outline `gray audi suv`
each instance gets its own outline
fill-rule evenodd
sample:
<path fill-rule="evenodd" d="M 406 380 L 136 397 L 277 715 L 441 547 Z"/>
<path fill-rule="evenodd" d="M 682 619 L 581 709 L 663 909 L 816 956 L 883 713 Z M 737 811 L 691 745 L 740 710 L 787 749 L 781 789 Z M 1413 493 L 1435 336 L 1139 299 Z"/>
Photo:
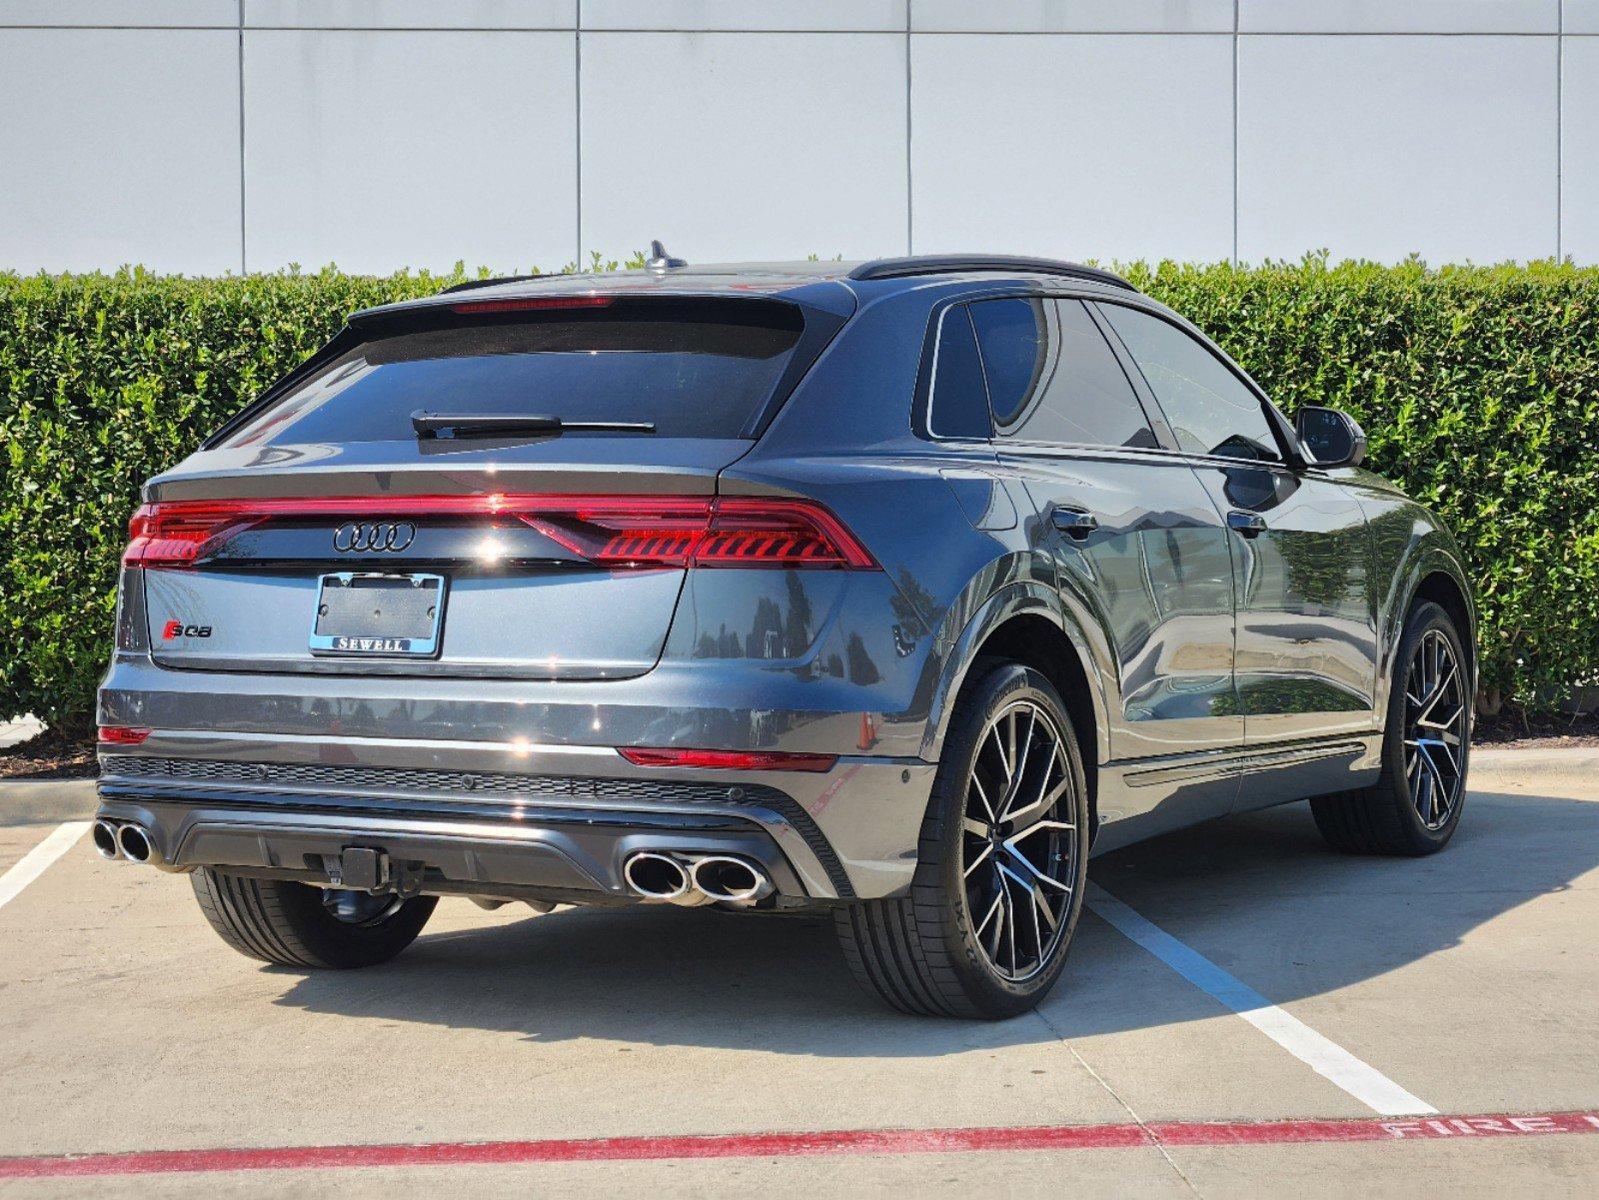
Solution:
<path fill-rule="evenodd" d="M 1347 415 L 1307 405 L 1291 425 L 1244 372 L 1191 324 L 1105 270 L 1046 260 L 980 256 L 914 257 L 863 262 L 689 267 L 659 254 L 642 271 L 490 281 L 353 314 L 337 337 L 143 489 L 121 575 L 114 658 L 99 695 L 101 782 L 95 842 L 102 855 L 189 874 L 204 916 L 244 955 L 304 969 L 377 964 L 408 946 L 444 894 L 496 905 L 709 905 L 752 912 L 830 911 L 850 967 L 869 990 L 908 1013 L 1001 1018 L 1035 1006 L 1060 975 L 1083 902 L 1089 855 L 1220 816 L 1308 798 L 1325 838 L 1340 852 L 1421 855 L 1443 848 L 1462 816 L 1474 688 L 1474 608 L 1456 544 L 1431 514 L 1362 466 L 1366 437 Z"/>

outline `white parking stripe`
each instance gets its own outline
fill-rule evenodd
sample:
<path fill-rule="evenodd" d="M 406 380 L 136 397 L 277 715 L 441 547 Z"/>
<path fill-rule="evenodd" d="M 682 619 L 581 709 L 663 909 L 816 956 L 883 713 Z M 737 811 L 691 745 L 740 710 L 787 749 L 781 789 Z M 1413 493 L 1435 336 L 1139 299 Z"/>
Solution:
<path fill-rule="evenodd" d="M 1387 1116 L 1435 1114 L 1436 1110 L 1367 1064 L 1277 1006 L 1184 943 L 1176 939 L 1095 884 L 1090 884 L 1086 904 L 1091 911 L 1245 1020 L 1331 1082 L 1378 1113 Z"/>
<path fill-rule="evenodd" d="M 62 824 L 0 877 L 0 908 L 4 907 L 77 842 L 91 826 L 91 821 L 73 821 Z"/>

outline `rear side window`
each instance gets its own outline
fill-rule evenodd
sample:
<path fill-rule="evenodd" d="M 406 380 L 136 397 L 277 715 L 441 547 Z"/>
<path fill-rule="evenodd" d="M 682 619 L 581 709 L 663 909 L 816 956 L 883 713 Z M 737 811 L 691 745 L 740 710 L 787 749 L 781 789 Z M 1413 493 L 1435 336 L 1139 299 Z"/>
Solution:
<path fill-rule="evenodd" d="M 734 439 L 745 435 L 782 377 L 804 327 L 800 309 L 786 303 L 755 300 L 668 300 L 623 298 L 599 307 L 421 316 L 429 325 L 369 339 L 306 379 L 230 435 L 223 446 L 413 439 L 410 413 L 420 409 L 436 413 L 555 416 L 567 421 L 652 422 L 658 437 Z"/>
<path fill-rule="evenodd" d="M 935 437 L 986 440 L 991 436 L 989 404 L 977 345 L 966 306 L 957 305 L 946 310 L 940 324 L 932 383 L 929 427 Z"/>
<path fill-rule="evenodd" d="M 1161 407 L 1183 452 L 1259 461 L 1280 461 L 1280 451 L 1260 400 L 1211 350 L 1178 326 L 1147 313 L 1119 305 L 1102 303 L 1099 308 L 1123 341 Z"/>
<path fill-rule="evenodd" d="M 1019 298 L 978 302 L 970 307 L 988 383 L 996 432 L 1002 439 L 1059 445 L 1149 448 L 1158 444 L 1136 395 L 1111 349 L 1081 302 L 1069 299 Z"/>

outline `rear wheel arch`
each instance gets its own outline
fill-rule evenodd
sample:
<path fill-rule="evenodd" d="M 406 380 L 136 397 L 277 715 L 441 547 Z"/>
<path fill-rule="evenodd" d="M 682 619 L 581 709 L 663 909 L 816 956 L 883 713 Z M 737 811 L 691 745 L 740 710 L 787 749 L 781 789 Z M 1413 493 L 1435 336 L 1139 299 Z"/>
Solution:
<path fill-rule="evenodd" d="M 979 648 L 977 660 L 1003 660 L 1034 668 L 1050 681 L 1066 706 L 1079 747 L 1087 788 L 1091 829 L 1098 830 L 1097 791 L 1098 739 L 1101 726 L 1094 701 L 1097 694 L 1077 649 L 1059 625 L 1040 615 L 1022 614 L 1009 619 L 991 632 Z M 981 671 L 968 673 L 968 680 L 976 680 Z"/>
<path fill-rule="evenodd" d="M 1074 727 L 1086 778 L 1091 827 L 1097 828 L 1097 766 L 1108 754 L 1108 732 L 1103 692 L 1084 639 L 1071 637 L 1069 623 L 1062 617 L 1055 597 L 1037 584 L 1016 584 L 992 596 L 968 624 L 959 639 L 923 746 L 923 757 L 936 758 L 941 750 L 951 714 L 962 693 L 980 682 L 985 662 L 1010 661 L 1036 669 L 1050 681 L 1063 700 Z"/>

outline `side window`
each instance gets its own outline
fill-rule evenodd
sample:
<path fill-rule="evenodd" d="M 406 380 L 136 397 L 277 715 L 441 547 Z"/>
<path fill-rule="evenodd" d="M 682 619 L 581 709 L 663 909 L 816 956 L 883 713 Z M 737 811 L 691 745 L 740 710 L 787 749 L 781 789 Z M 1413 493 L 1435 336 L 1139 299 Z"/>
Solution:
<path fill-rule="evenodd" d="M 944 311 L 940 324 L 928 407 L 930 432 L 938 437 L 986 440 L 991 436 L 987 394 L 972 325 L 964 305 L 955 305 Z"/>
<path fill-rule="evenodd" d="M 1051 444 L 1120 447 L 1155 447 L 1157 442 L 1131 385 L 1097 327 L 1079 300 L 1019 299 L 988 300 L 972 305 L 972 316 L 988 380 L 996 433 L 1004 439 Z"/>
<path fill-rule="evenodd" d="M 1281 461 L 1278 444 L 1258 397 L 1205 346 L 1175 325 L 1146 313 L 1116 304 L 1101 303 L 1099 308 L 1123 341 L 1165 413 L 1181 449 L 1185 452 L 1259 461 Z"/>

